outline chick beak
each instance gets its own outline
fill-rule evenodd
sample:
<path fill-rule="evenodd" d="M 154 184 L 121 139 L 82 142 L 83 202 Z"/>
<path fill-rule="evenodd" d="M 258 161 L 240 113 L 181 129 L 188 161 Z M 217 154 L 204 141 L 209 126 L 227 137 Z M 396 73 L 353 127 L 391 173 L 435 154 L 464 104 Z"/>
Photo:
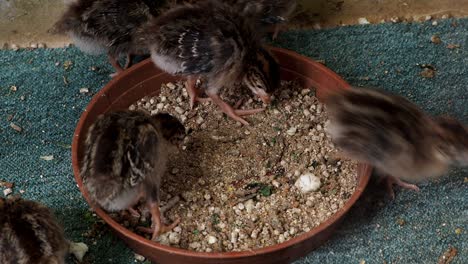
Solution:
<path fill-rule="evenodd" d="M 266 104 L 270 104 L 271 102 L 271 96 L 265 92 L 263 91 L 257 94 L 257 95 L 261 100 L 262 102 Z"/>

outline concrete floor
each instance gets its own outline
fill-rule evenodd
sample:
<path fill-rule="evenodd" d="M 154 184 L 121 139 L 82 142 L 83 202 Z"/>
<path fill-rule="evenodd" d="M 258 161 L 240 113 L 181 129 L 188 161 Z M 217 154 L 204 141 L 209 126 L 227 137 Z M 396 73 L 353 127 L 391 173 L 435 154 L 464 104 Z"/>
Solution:
<path fill-rule="evenodd" d="M 427 15 L 435 19 L 447 15 L 458 17 L 468 17 L 468 0 L 299 0 L 301 5 L 292 21 L 293 26 L 300 27 L 327 27 L 358 23 L 359 18 L 364 17 L 372 23 L 378 23 L 383 20 L 389 21 L 395 18 L 408 21 L 423 20 Z M 22 47 L 28 47 L 32 44 L 44 43 L 49 47 L 59 47 L 69 43 L 68 39 L 63 36 L 52 35 L 47 32 L 64 10 L 64 1 L 52 0 L 0 0 L 0 47 L 11 48 L 13 44 Z"/>
<path fill-rule="evenodd" d="M 357 24 L 360 17 L 365 18 L 372 23 L 378 23 L 383 21 L 390 21 L 395 18 L 399 21 L 419 21 L 424 20 L 428 15 L 435 19 L 444 17 L 444 15 L 458 17 L 464 17 L 468 16 L 468 0 L 302 0 L 300 4 L 304 7 L 299 11 L 304 11 L 309 17 L 311 14 L 314 20 L 325 26 L 333 26 L 353 24 Z"/>
<path fill-rule="evenodd" d="M 47 31 L 60 16 L 64 9 L 64 2 L 60 0 L 0 0 L 0 47 L 3 43 L 20 45 L 21 47 L 28 46 L 32 43 L 45 43 L 51 46 L 61 46 L 69 41 L 65 37 L 48 34 Z"/>

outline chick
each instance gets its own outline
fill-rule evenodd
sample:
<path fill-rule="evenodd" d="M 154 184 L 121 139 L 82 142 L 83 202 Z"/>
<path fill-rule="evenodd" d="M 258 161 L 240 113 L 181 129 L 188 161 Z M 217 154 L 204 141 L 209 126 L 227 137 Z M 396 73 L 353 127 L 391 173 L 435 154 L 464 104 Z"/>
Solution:
<path fill-rule="evenodd" d="M 102 115 L 89 129 L 85 145 L 85 153 L 81 170 L 81 176 L 85 187 L 92 201 L 106 210 L 111 212 L 129 209 L 138 203 L 140 199 L 144 199 L 152 216 L 152 237 L 153 241 L 160 233 L 168 232 L 178 224 L 179 219 L 168 226 L 161 224 L 160 203 L 160 191 L 161 179 L 165 172 L 167 159 L 173 150 L 175 145 L 180 145 L 185 135 L 185 130 L 182 124 L 175 118 L 167 114 L 159 114 L 152 116 L 142 111 L 127 111 L 114 112 Z"/>
<path fill-rule="evenodd" d="M 239 16 L 232 8 L 216 1 L 203 1 L 193 5 L 187 5 L 174 8 L 155 19 L 141 29 L 141 41 L 148 43 L 153 62 L 160 68 L 171 74 L 187 77 L 186 87 L 191 99 L 191 108 L 196 101 L 204 101 L 198 98 L 196 84 L 197 79 L 201 78 L 206 81 L 206 93 L 210 99 L 220 107 L 222 111 L 235 120 L 247 125 L 249 124 L 240 116 L 251 115 L 262 111 L 265 109 L 237 110 L 222 100 L 218 94 L 221 88 L 226 87 L 231 88 L 237 83 L 242 83 L 266 103 L 270 102 L 270 95 L 279 85 L 279 65 L 273 56 L 260 43 L 261 32 L 255 28 L 256 22 L 246 17 Z"/>
<path fill-rule="evenodd" d="M 101 54 L 107 52 L 109 61 L 114 68 L 119 73 L 131 65 L 133 55 L 141 55 L 148 54 L 147 49 L 138 42 L 135 37 L 136 29 L 153 17 L 159 15 L 160 10 L 165 4 L 165 0 L 75 0 L 69 4 L 65 12 L 58 22 L 53 27 L 52 32 L 66 34 L 70 37 L 78 48 L 85 52 L 92 54 Z M 126 65 L 122 67 L 118 62 L 119 56 L 127 55 L 127 60 Z"/>
<path fill-rule="evenodd" d="M 380 90 L 355 88 L 350 90 L 334 93 L 326 98 L 325 102 L 330 118 L 330 124 L 326 127 L 333 141 L 344 155 L 353 159 L 371 164 L 379 171 L 389 176 L 387 183 L 388 190 L 392 198 L 394 198 L 392 185 L 397 184 L 405 188 L 419 190 L 416 185 L 403 182 L 407 181 L 415 183 L 423 180 L 442 175 L 452 165 L 468 166 L 468 128 L 454 119 L 446 118 L 433 119 L 411 102 L 400 96 L 391 94 Z"/>
<path fill-rule="evenodd" d="M 65 263 L 64 259 L 68 249 L 68 241 L 65 240 L 62 228 L 56 220 L 52 212 L 46 207 L 36 202 L 27 200 L 16 197 L 6 199 L 0 197 L 0 263 L 16 263 L 20 264 L 35 263 Z"/>
<path fill-rule="evenodd" d="M 250 0 L 219 0 L 234 6 L 241 11 L 241 15 L 258 16 L 260 20 L 263 22 L 263 26 L 273 26 L 273 40 L 276 39 L 282 26 L 289 18 L 295 10 L 297 6 L 297 0 L 260 0 L 256 1 Z"/>

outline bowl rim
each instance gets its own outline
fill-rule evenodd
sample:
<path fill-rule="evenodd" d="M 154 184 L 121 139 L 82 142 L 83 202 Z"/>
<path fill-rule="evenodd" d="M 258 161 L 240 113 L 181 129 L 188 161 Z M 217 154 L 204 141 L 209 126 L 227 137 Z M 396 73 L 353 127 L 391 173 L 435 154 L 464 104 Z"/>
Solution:
<path fill-rule="evenodd" d="M 72 164 L 75 180 L 83 196 L 89 205 L 96 213 L 101 218 L 115 231 L 130 240 L 134 241 L 154 250 L 159 250 L 169 254 L 198 258 L 213 259 L 223 258 L 224 259 L 231 259 L 242 258 L 266 254 L 277 251 L 283 250 L 310 239 L 324 231 L 341 219 L 343 218 L 361 196 L 367 185 L 369 180 L 372 167 L 366 164 L 358 163 L 357 168 L 357 173 L 361 175 L 357 181 L 356 189 L 343 206 L 334 214 L 321 224 L 298 236 L 290 239 L 284 242 L 265 247 L 247 251 L 223 252 L 200 252 L 174 247 L 163 245 L 145 238 L 137 234 L 132 232 L 114 220 L 103 210 L 98 206 L 94 206 L 88 198 L 87 191 L 83 187 L 80 175 L 80 169 L 78 155 L 79 142 L 81 138 L 80 134 L 91 110 L 94 108 L 100 97 L 105 97 L 107 92 L 111 90 L 116 82 L 121 78 L 113 78 L 96 94 L 92 98 L 80 117 L 75 130 L 72 143 Z M 343 84 L 344 89 L 349 89 L 350 85 L 337 74 L 330 69 L 312 59 L 286 49 L 275 47 L 268 47 L 270 50 L 287 55 L 303 63 L 312 64 L 321 71 L 326 72 L 330 77 Z M 147 59 L 121 73 L 122 76 L 130 75 L 151 63 L 151 59 Z M 152 78 L 162 75 L 167 75 L 156 67 L 157 73 Z"/>

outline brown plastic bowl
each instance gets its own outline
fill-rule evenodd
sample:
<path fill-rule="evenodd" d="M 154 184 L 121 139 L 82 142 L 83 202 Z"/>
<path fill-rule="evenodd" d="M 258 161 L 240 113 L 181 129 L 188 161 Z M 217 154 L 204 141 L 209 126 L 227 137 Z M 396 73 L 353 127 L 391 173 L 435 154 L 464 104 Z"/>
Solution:
<path fill-rule="evenodd" d="M 356 190 L 342 208 L 325 222 L 308 232 L 283 243 L 251 251 L 222 253 L 202 253 L 161 245 L 146 239 L 130 231 L 115 221 L 100 208 L 94 208 L 96 212 L 114 231 L 120 237 L 136 252 L 157 263 L 177 264 L 216 263 L 222 264 L 227 263 L 247 264 L 258 263 L 287 263 L 306 255 L 314 249 L 324 243 L 338 226 L 346 214 L 361 195 L 367 184 L 371 173 L 371 167 L 360 163 L 358 167 L 358 178 Z M 82 115 L 76 128 L 72 146 L 72 159 L 75 178 L 84 197 L 89 202 L 88 194 L 84 191 L 80 174 L 80 161 L 83 153 L 82 148 L 86 132 L 99 115 L 109 111 L 128 108 L 128 106 L 144 96 L 158 94 L 161 84 L 177 80 L 177 78 L 169 75 L 156 68 L 149 59 L 132 67 L 109 82 L 92 100 Z M 281 64 L 281 74 L 283 80 L 297 80 L 305 87 L 315 87 L 319 99 L 323 97 L 329 89 L 348 89 L 349 85 L 335 73 L 322 65 L 294 52 L 278 48 L 270 48 Z"/>

